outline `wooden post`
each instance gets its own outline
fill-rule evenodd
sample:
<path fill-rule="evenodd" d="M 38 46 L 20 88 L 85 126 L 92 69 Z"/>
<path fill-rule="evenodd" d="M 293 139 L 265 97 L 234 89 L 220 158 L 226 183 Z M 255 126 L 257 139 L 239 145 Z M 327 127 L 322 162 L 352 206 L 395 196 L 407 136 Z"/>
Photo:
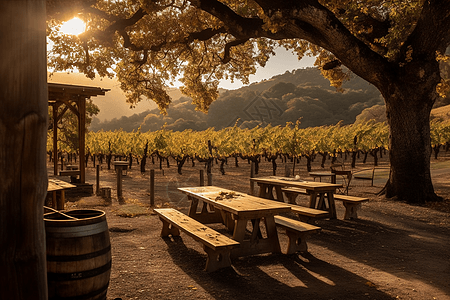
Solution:
<path fill-rule="evenodd" d="M 18 1 L 0 0 L 0 81 L 2 85 L 0 117 L 0 219 L 2 224 L 0 232 L 0 299 L 30 299 L 43 300 L 48 298 L 47 289 L 45 231 L 43 219 L 44 208 L 43 207 L 48 187 L 46 151 L 48 112 L 48 100 L 46 58 L 46 0 L 26 0 Z"/>
<path fill-rule="evenodd" d="M 100 187 L 100 183 L 99 185 L 100 179 L 100 165 L 97 165 L 96 168 L 96 195 L 99 195 Z"/>
<path fill-rule="evenodd" d="M 204 186 L 204 170 L 200 170 L 200 186 Z"/>
<path fill-rule="evenodd" d="M 207 176 L 207 182 L 208 180 L 207 184 L 208 186 L 212 186 L 213 185 L 212 182 L 212 173 L 208 173 Z"/>
<path fill-rule="evenodd" d="M 78 127 L 79 135 L 79 163 L 80 177 L 80 181 L 81 183 L 85 183 L 85 171 L 86 167 L 85 154 L 85 141 L 86 107 L 86 100 L 84 97 L 78 96 L 77 102 L 78 106 L 79 116 L 78 115 L 79 124 L 78 122 L 79 129 Z"/>
<path fill-rule="evenodd" d="M 254 178 L 255 168 L 255 164 L 252 160 L 251 162 L 251 167 L 250 174 L 250 178 Z M 252 181 L 250 181 L 250 195 L 254 195 L 254 182 Z"/>
<path fill-rule="evenodd" d="M 154 179 L 155 173 L 154 169 L 151 169 L 150 172 L 150 206 L 153 207 L 154 207 L 155 192 L 154 189 Z"/>
<path fill-rule="evenodd" d="M 287 163 L 286 165 L 285 163 L 285 170 L 284 174 L 285 172 L 284 176 L 286 177 L 290 177 L 290 170 Z"/>
<path fill-rule="evenodd" d="M 60 106 L 55 103 L 52 107 L 53 119 L 53 147 L 54 167 L 54 176 L 57 176 L 58 174 L 58 157 L 57 138 L 57 114 L 59 107 Z"/>
<path fill-rule="evenodd" d="M 119 202 L 121 202 L 123 197 L 122 196 L 122 169 L 120 167 L 116 167 L 116 171 L 117 185 L 117 197 Z"/>

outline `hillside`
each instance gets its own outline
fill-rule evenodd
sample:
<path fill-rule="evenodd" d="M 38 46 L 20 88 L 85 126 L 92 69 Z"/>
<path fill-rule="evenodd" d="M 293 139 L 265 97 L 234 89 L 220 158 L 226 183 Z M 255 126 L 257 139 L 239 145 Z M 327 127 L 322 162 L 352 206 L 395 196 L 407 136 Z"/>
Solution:
<path fill-rule="evenodd" d="M 183 97 L 173 102 L 166 116 L 162 116 L 157 109 L 153 109 L 106 122 L 94 118 L 90 131 L 122 129 L 126 131 L 131 131 L 141 127 L 141 131 L 158 130 L 165 124 L 167 129 L 176 130 L 192 129 L 201 130 L 211 127 L 218 129 L 236 124 L 245 127 L 264 126 L 270 123 L 275 126 L 300 120 L 303 128 L 313 126 L 332 125 L 342 120 L 344 124 L 351 124 L 364 109 L 378 104 L 382 106 L 383 102 L 377 89 L 358 77 L 353 78 L 344 84 L 344 93 L 338 92 L 321 75 L 319 70 L 315 68 L 297 69 L 268 79 L 236 90 L 223 91 L 215 102 L 211 106 L 208 114 L 196 111 L 189 98 Z"/>
<path fill-rule="evenodd" d="M 120 116 L 124 116 L 129 117 L 133 115 L 155 109 L 158 106 L 152 101 L 143 101 L 133 108 L 126 102 L 126 98 L 123 92 L 120 88 L 120 83 L 114 79 L 95 77 L 97 78 L 91 80 L 81 73 L 68 73 L 60 72 L 54 74 L 48 78 L 48 82 L 57 83 L 61 83 L 77 85 L 82 85 L 99 87 L 110 90 L 104 96 L 94 97 L 92 99 L 94 103 L 100 108 L 100 113 L 95 117 L 100 121 L 104 121 L 111 120 Z M 175 100 L 179 99 L 182 95 L 180 90 L 175 88 L 169 91 L 170 96 Z"/>

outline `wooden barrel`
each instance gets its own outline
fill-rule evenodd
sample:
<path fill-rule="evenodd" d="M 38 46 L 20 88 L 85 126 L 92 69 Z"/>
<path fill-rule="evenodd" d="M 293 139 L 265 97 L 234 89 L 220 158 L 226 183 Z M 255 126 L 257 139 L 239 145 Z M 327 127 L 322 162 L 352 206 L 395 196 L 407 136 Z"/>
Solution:
<path fill-rule="evenodd" d="M 66 211 L 62 214 L 55 212 L 45 214 L 44 218 L 46 234 L 48 291 L 49 299 L 67 299 L 88 300 L 106 299 L 107 290 L 109 283 L 111 268 L 111 248 L 108 227 L 105 213 L 100 210 L 88 210 L 78 210 Z"/>

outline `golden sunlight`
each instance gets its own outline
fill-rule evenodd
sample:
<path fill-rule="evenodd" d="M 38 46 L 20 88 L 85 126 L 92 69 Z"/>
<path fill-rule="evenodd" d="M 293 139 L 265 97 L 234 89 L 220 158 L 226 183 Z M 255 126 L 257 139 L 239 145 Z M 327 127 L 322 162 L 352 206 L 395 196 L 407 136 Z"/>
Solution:
<path fill-rule="evenodd" d="M 60 29 L 61 32 L 68 35 L 78 35 L 84 32 L 86 28 L 86 24 L 80 19 L 76 17 L 64 23 L 63 23 Z"/>

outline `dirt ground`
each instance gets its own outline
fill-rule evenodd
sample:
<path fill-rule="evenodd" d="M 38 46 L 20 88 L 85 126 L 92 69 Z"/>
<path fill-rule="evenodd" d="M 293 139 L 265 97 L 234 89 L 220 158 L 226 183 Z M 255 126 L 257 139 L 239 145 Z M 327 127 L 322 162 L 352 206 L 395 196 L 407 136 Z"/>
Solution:
<path fill-rule="evenodd" d="M 124 201 L 117 201 L 115 172 L 103 165 L 100 174 L 100 187 L 110 187 L 112 191 L 112 204 L 98 196 L 69 198 L 65 209 L 94 208 L 106 211 L 112 249 L 112 267 L 107 299 L 329 299 L 450 299 L 450 157 L 432 161 L 433 177 L 436 192 L 446 200 L 440 203 L 415 206 L 388 200 L 376 194 L 382 189 L 387 177 L 386 171 L 377 171 L 373 188 L 368 181 L 351 181 L 349 195 L 365 196 L 371 199 L 358 212 L 359 220 L 343 220 L 344 210 L 342 203 L 336 203 L 338 220 L 320 220 L 317 224 L 323 229 L 308 240 L 309 253 L 291 255 L 277 254 L 259 255 L 232 260 L 232 267 L 211 273 L 203 272 L 207 257 L 201 245 L 181 232 L 181 237 L 173 239 L 160 238 L 161 223 L 150 207 L 149 168 L 155 168 L 155 207 L 173 207 L 187 213 L 188 199 L 176 188 L 199 185 L 199 170 L 204 169 L 204 164 L 197 164 L 193 167 L 189 161 L 183 168 L 183 175 L 177 174 L 176 166 L 172 161 L 170 168 L 159 169 L 159 165 L 147 164 L 147 173 L 141 174 L 136 163 L 123 179 L 123 191 Z M 225 168 L 227 174 L 221 175 L 217 164 L 213 168 L 213 185 L 231 189 L 245 193 L 250 193 L 250 165 L 240 159 L 238 168 L 230 161 Z M 306 171 L 305 161 L 301 160 L 295 171 L 301 178 L 313 180 Z M 95 170 L 90 164 L 87 169 L 87 181 L 96 187 Z M 271 164 L 263 162 L 258 176 L 272 175 Z M 286 248 L 287 236 L 279 230 L 282 250 Z M 277 175 L 284 174 L 284 164 L 279 163 Z M 373 165 L 372 161 L 364 165 L 358 162 L 358 168 L 367 168 Z M 313 165 L 313 170 L 323 170 L 317 160 Z M 298 202 L 304 205 L 306 200 L 299 197 Z M 325 165 L 325 170 L 329 170 L 329 160 Z M 380 165 L 387 165 L 385 157 Z"/>

